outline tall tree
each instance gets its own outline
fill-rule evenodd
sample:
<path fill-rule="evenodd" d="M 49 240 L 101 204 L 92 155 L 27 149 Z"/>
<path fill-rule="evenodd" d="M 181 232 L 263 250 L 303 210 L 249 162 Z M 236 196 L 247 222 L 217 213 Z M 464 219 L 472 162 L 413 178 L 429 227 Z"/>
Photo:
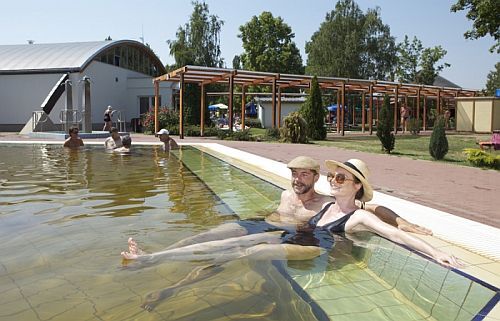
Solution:
<path fill-rule="evenodd" d="M 447 53 L 440 45 L 432 48 L 424 48 L 421 41 L 415 36 L 411 42 L 406 34 L 403 42 L 399 43 L 397 47 L 397 58 L 396 77 L 398 81 L 406 83 L 417 83 L 421 84 L 432 85 L 437 75 L 446 67 L 451 65 L 447 63 L 437 64 Z"/>
<path fill-rule="evenodd" d="M 496 89 L 500 89 L 500 62 L 499 62 L 495 64 L 495 70 L 490 71 L 490 72 L 487 77 L 486 88 L 486 94 L 489 95 L 494 96 L 495 94 Z"/>
<path fill-rule="evenodd" d="M 326 114 L 326 110 L 323 106 L 321 92 L 318 82 L 317 78 L 318 77 L 314 76 L 311 82 L 311 87 L 309 95 L 306 101 L 301 108 L 300 113 L 306 122 L 307 124 L 307 134 L 311 139 L 318 140 L 324 140 L 326 137 L 325 118 Z"/>
<path fill-rule="evenodd" d="M 322 76 L 330 76 L 356 78 L 367 78 L 384 80 L 389 78 L 394 68 L 395 44 L 394 38 L 390 34 L 390 28 L 381 21 L 379 8 L 368 10 L 366 15 L 353 0 L 340 0 L 332 11 L 327 14 L 325 20 L 320 26 L 319 30 L 314 33 L 310 41 L 306 43 L 307 65 L 306 70 L 307 74 L 316 74 Z"/>
<path fill-rule="evenodd" d="M 167 40 L 170 50 L 170 55 L 174 56 L 175 60 L 175 66 L 168 66 L 178 68 L 187 65 L 193 65 L 211 67 L 222 67 L 224 62 L 221 57 L 220 42 L 220 32 L 224 22 L 214 15 L 209 15 L 208 4 L 195 1 L 193 3 L 193 10 L 188 23 L 178 28 L 176 35 L 176 40 Z M 190 124 L 199 124 L 200 120 L 200 95 L 198 86 L 191 84 L 186 84 L 185 100 L 186 122 Z M 208 112 L 208 108 L 205 111 L 205 120 L 209 121 Z"/>
<path fill-rule="evenodd" d="M 240 34 L 237 36 L 242 39 L 244 52 L 240 56 L 243 68 L 247 70 L 298 74 L 303 74 L 304 70 L 299 50 L 293 40 L 295 36 L 290 26 L 284 22 L 281 17 L 275 17 L 269 12 L 264 11 L 258 16 L 253 16 L 249 22 L 239 27 Z"/>
<path fill-rule="evenodd" d="M 494 52 L 496 48 L 497 53 L 500 53 L 500 2 L 497 0 L 458 0 L 451 8 L 451 12 L 455 12 L 464 10 L 468 10 L 466 16 L 468 19 L 473 21 L 473 25 L 472 30 L 468 30 L 464 34 L 465 39 L 477 39 L 485 36 L 489 34 L 491 36 L 495 39 L 496 43 L 490 48 L 490 52 Z"/>

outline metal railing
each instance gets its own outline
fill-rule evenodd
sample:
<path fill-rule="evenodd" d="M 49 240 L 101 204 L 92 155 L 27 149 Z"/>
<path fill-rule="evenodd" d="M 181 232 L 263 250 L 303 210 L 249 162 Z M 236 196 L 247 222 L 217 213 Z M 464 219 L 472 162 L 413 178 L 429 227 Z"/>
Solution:
<path fill-rule="evenodd" d="M 68 126 L 72 127 L 76 127 L 80 128 L 84 116 L 82 112 L 78 110 L 61 110 L 59 115 L 59 119 L 63 127 L 63 131 L 67 132 L 69 130 Z"/>
<path fill-rule="evenodd" d="M 125 132 L 126 130 L 126 126 L 125 113 L 119 110 L 115 110 L 116 118 L 117 119 L 115 123 L 116 125 L 113 127 L 119 128 L 117 129 L 121 132 Z"/>
<path fill-rule="evenodd" d="M 32 132 L 34 132 L 36 131 L 36 127 L 40 122 L 40 131 L 43 131 L 43 123 L 47 122 L 48 116 L 44 111 L 33 111 L 32 114 Z"/>

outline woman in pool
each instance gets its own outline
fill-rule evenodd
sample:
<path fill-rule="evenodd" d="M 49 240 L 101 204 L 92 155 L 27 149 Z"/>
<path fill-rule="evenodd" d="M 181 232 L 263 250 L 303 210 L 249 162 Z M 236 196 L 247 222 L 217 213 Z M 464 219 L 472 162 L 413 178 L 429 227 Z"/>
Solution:
<path fill-rule="evenodd" d="M 368 181 L 369 170 L 363 161 L 356 159 L 352 159 L 343 163 L 331 160 L 326 161 L 326 166 L 329 170 L 328 179 L 331 189 L 331 195 L 335 197 L 335 201 L 325 204 L 322 210 L 309 220 L 305 225 L 298 227 L 296 234 L 279 231 L 254 234 L 194 244 L 150 254 L 146 254 L 139 249 L 134 239 L 129 239 L 129 252 L 121 252 L 124 258 L 144 262 L 154 263 L 160 260 L 176 260 L 209 259 L 222 262 L 237 258 L 250 256 L 262 259 L 274 259 L 303 260 L 313 258 L 325 250 L 318 246 L 320 242 L 311 242 L 308 236 L 320 233 L 349 233 L 363 231 L 371 231 L 381 236 L 429 255 L 444 266 L 460 266 L 459 261 L 452 255 L 447 254 L 435 248 L 426 242 L 416 237 L 385 223 L 373 214 L 358 207 L 355 203 L 355 199 L 366 202 L 372 199 L 373 191 Z"/>

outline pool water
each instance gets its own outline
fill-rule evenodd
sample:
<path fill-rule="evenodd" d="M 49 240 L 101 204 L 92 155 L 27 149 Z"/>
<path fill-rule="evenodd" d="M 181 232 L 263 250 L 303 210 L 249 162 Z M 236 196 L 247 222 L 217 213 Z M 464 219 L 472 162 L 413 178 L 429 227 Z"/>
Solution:
<path fill-rule="evenodd" d="M 184 148 L 167 155 L 156 147 L 137 147 L 131 156 L 111 154 L 97 147 L 71 150 L 49 145 L 0 145 L 0 320 L 295 320 L 471 320 L 487 310 L 498 289 L 448 270 L 382 238 L 367 234 L 359 235 L 355 240 L 338 237 L 332 251 L 313 260 L 288 262 L 239 259 L 208 268 L 206 261 L 168 262 L 141 268 L 124 266 L 119 253 L 126 249 L 127 238 L 131 236 L 138 240 L 145 251 L 154 252 L 184 238 L 237 219 L 263 217 L 277 207 L 281 192 L 279 188 L 194 148 Z M 202 276 L 195 282 L 175 286 L 194 275 Z"/>

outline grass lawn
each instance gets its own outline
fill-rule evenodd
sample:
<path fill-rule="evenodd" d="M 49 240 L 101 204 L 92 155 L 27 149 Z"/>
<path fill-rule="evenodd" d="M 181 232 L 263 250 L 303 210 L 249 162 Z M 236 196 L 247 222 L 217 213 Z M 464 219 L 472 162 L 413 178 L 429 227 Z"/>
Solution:
<path fill-rule="evenodd" d="M 371 136 L 330 136 L 327 141 L 313 141 L 312 143 L 324 146 L 332 146 L 345 149 L 373 153 L 383 154 L 380 142 L 375 133 Z M 410 135 L 396 135 L 395 147 L 391 154 L 416 159 L 433 160 L 429 153 L 429 147 L 430 135 L 420 135 L 416 136 Z M 443 161 L 463 165 L 472 166 L 467 161 L 462 149 L 469 148 L 479 148 L 476 142 L 490 140 L 491 135 L 465 134 L 447 134 L 449 150 Z"/>

